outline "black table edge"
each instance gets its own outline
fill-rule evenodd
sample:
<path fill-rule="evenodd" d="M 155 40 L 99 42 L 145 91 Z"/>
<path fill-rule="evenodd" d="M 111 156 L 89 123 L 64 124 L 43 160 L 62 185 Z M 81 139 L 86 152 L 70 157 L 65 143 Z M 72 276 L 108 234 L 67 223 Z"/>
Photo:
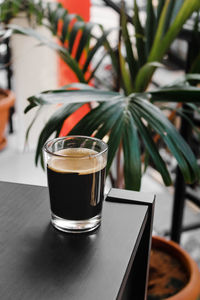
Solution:
<path fill-rule="evenodd" d="M 149 270 L 149 263 L 151 247 L 151 241 L 153 226 L 153 221 L 155 205 L 155 198 L 156 198 L 155 194 L 148 193 L 144 193 L 121 189 L 111 188 L 107 195 L 105 201 L 110 202 L 123 203 L 137 205 L 143 205 L 148 206 L 148 210 L 147 214 L 146 214 L 137 239 L 135 248 L 134 248 L 126 270 L 123 280 L 118 293 L 117 299 L 122 299 L 125 288 L 126 283 L 129 276 L 136 253 L 138 246 L 145 231 L 146 240 L 146 244 L 148 256 L 146 260 L 146 277 L 144 291 L 145 289 L 144 296 L 145 300 L 147 296 L 147 289 Z"/>

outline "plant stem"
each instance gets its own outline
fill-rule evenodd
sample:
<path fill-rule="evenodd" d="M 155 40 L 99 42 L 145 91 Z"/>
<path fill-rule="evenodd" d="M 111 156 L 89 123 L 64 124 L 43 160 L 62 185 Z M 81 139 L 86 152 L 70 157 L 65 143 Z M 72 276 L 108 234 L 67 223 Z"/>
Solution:
<path fill-rule="evenodd" d="M 121 14 L 121 8 L 111 0 L 103 0 L 103 1 L 106 5 L 110 7 L 114 10 L 119 14 Z M 125 12 L 128 22 L 132 23 L 132 17 L 130 16 Z"/>

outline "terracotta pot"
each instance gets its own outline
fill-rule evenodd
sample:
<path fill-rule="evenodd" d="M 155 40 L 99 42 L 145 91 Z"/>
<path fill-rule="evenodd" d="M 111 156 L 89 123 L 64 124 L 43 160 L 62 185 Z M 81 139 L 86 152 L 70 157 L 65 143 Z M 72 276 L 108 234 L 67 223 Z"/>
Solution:
<path fill-rule="evenodd" d="M 5 130 L 9 117 L 9 113 L 10 109 L 14 104 L 15 98 L 13 92 L 12 92 L 8 90 L 0 89 L 0 150 L 2 150 L 6 145 L 7 141 L 5 135 L 4 137 Z"/>
<path fill-rule="evenodd" d="M 152 248 L 156 249 L 160 249 L 160 250 L 169 254 L 178 260 L 182 265 L 188 274 L 188 278 L 187 282 L 183 288 L 178 292 L 172 296 L 164 299 L 169 300 L 198 300 L 200 296 L 200 272 L 198 267 L 196 263 L 185 250 L 184 250 L 176 243 L 172 241 L 169 241 L 163 238 L 154 236 L 152 239 Z"/>

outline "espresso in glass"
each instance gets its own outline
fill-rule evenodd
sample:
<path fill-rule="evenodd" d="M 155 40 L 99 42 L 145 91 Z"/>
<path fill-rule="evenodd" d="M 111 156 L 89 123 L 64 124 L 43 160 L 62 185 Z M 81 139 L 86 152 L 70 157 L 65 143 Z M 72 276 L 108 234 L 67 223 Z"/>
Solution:
<path fill-rule="evenodd" d="M 52 224 L 58 229 L 68 232 L 83 232 L 93 230 L 99 226 L 101 221 L 101 215 L 104 196 L 104 188 L 107 157 L 107 145 L 100 140 L 88 137 L 78 136 L 69 137 L 61 138 L 47 142 L 44 147 L 47 165 L 47 172 L 50 202 L 52 217 Z"/>

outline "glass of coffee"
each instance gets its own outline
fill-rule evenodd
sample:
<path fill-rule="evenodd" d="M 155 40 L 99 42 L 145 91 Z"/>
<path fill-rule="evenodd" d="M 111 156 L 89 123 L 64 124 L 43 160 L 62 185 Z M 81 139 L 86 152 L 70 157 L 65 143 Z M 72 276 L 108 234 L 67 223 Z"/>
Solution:
<path fill-rule="evenodd" d="M 68 137 L 57 138 L 46 142 L 43 149 L 47 170 L 48 184 L 50 200 L 51 214 L 51 221 L 54 227 L 65 232 L 72 232 L 76 233 L 92 231 L 100 225 L 101 219 L 102 206 L 104 197 L 104 189 L 106 170 L 108 146 L 102 141 L 95 138 L 83 136 L 66 136 Z"/>

